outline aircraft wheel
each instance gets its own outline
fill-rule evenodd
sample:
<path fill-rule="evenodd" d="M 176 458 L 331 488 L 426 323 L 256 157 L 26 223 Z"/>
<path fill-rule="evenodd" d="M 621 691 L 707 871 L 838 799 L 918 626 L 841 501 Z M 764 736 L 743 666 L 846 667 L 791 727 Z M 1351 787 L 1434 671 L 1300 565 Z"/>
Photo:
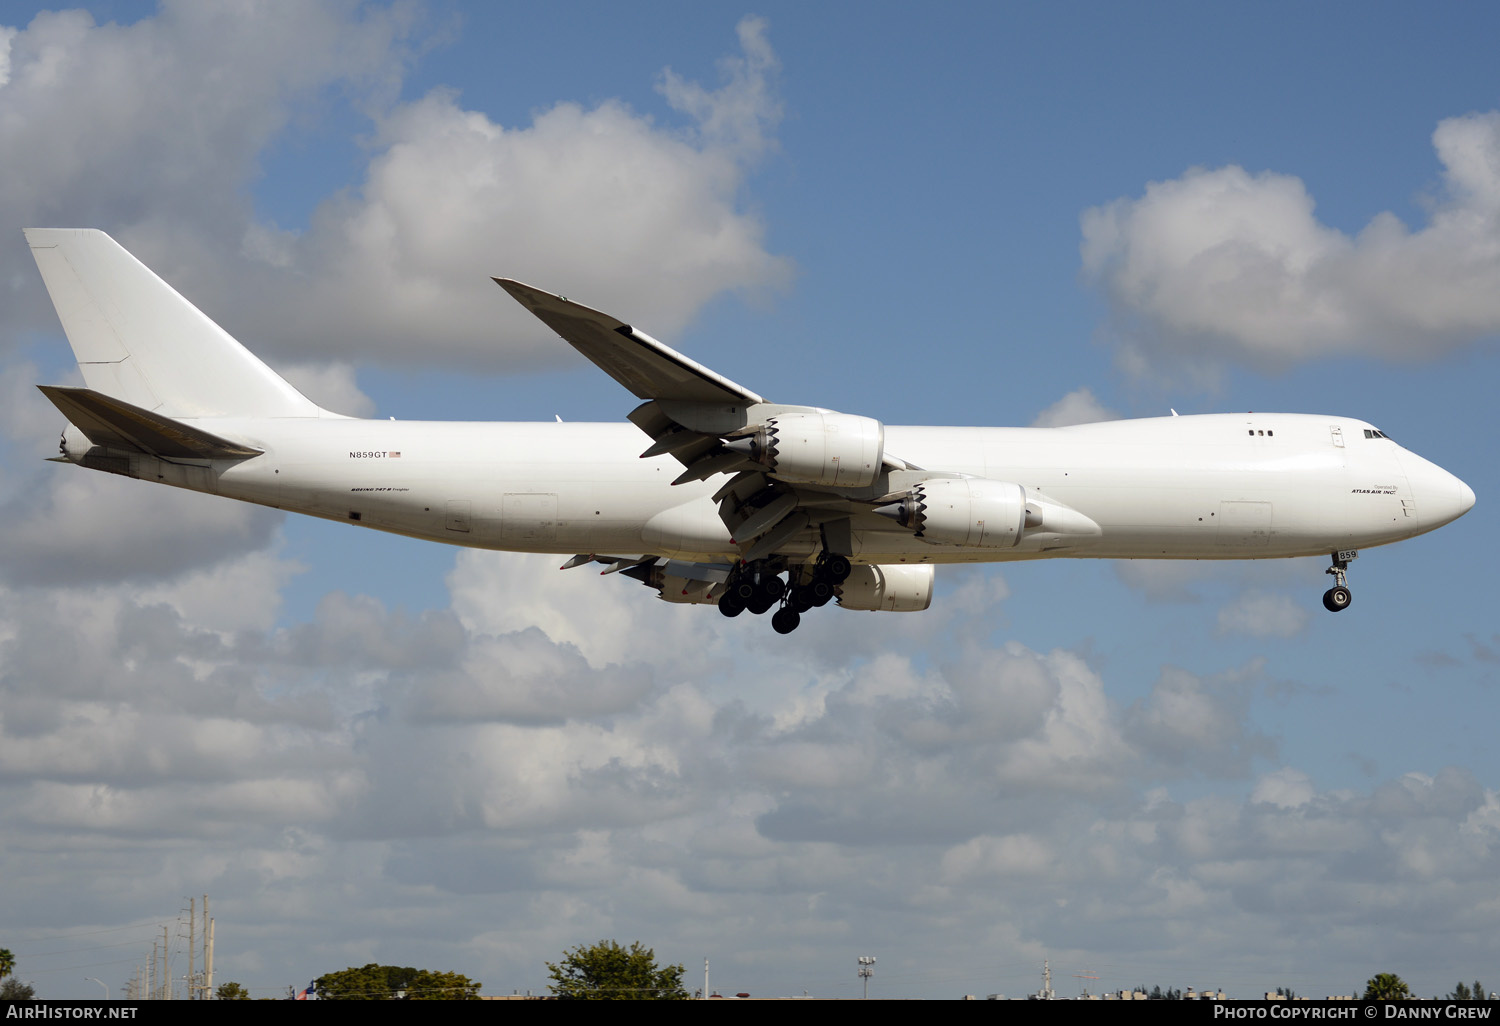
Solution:
<path fill-rule="evenodd" d="M 720 598 L 718 605 L 719 610 L 723 616 L 732 618 L 744 611 L 745 607 L 732 593 L 727 593 Z"/>
<path fill-rule="evenodd" d="M 812 592 L 812 588 L 806 585 L 794 588 L 788 601 L 790 607 L 800 614 L 809 610 L 815 606 L 816 602 Z"/>
<path fill-rule="evenodd" d="M 747 606 L 755 597 L 758 590 L 752 580 L 745 576 L 740 576 L 733 584 L 728 591 L 728 595 L 733 596 L 743 606 Z"/>
<path fill-rule="evenodd" d="M 767 575 L 761 578 L 760 586 L 762 593 L 768 597 L 773 603 L 780 600 L 786 592 L 786 583 L 778 576 Z"/>
<path fill-rule="evenodd" d="M 780 634 L 788 634 L 795 630 L 800 624 L 800 614 L 789 605 L 779 610 L 773 615 L 772 622 L 773 629 Z"/>
<path fill-rule="evenodd" d="M 1348 587 L 1338 586 L 1327 591 L 1323 597 L 1323 603 L 1326 609 L 1332 612 L 1338 612 L 1348 607 L 1352 600 L 1352 595 Z"/>
<path fill-rule="evenodd" d="M 776 599 L 771 598 L 758 591 L 750 601 L 746 603 L 746 608 L 755 615 L 760 615 L 766 612 L 776 603 Z"/>
<path fill-rule="evenodd" d="M 808 596 L 812 605 L 819 606 L 825 604 L 833 596 L 833 583 L 821 577 L 815 579 L 807 586 Z"/>
<path fill-rule="evenodd" d="M 837 554 L 828 556 L 823 567 L 830 581 L 835 585 L 843 583 L 852 574 L 852 565 L 847 557 Z"/>

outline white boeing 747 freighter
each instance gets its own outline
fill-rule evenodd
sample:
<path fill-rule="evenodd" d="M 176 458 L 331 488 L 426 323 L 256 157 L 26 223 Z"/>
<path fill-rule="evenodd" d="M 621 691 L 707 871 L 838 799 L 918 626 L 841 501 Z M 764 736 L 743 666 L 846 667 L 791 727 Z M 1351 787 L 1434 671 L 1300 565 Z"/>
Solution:
<path fill-rule="evenodd" d="M 1325 607 L 1336 612 L 1350 605 L 1346 568 L 1359 549 L 1397 542 L 1441 527 L 1470 510 L 1475 494 L 1462 481 L 1361 421 L 1342 417 L 1267 413 L 1163 417 L 1051 428 L 897 427 L 853 414 L 776 403 L 699 365 L 627 323 L 516 281 L 495 278 L 498 285 L 641 401 L 624 424 L 423 422 L 355 419 L 326 411 L 310 401 L 103 232 L 33 228 L 25 233 L 87 386 L 40 388 L 67 418 L 58 459 L 89 468 L 434 541 L 499 550 L 572 554 L 564 569 L 596 563 L 646 584 L 668 601 L 716 605 L 725 616 L 769 612 L 778 633 L 794 631 L 802 614 L 835 598 L 847 610 L 919 611 L 930 606 L 935 564 L 1069 557 L 1124 559 L 1246 559 L 1332 555 Z"/>

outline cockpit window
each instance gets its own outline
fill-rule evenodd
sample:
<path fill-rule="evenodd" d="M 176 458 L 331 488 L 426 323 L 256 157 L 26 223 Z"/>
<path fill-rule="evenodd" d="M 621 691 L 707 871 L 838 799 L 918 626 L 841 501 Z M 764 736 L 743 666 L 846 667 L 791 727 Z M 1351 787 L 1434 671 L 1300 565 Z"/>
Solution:
<path fill-rule="evenodd" d="M 1393 440 L 1382 431 L 1369 429 L 1364 429 L 1364 436 L 1367 438 L 1376 438 L 1389 440 Z"/>

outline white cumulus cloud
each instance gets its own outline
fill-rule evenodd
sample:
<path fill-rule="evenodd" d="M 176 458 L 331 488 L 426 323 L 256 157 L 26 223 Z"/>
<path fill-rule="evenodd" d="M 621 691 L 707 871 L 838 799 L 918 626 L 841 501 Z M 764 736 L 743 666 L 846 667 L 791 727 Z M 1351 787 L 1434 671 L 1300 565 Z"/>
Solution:
<path fill-rule="evenodd" d="M 1405 360 L 1430 358 L 1500 330 L 1500 110 L 1445 119 L 1431 137 L 1442 169 L 1442 188 L 1425 225 L 1413 232 L 1390 212 L 1381 212 L 1352 237 L 1317 220 L 1312 197 L 1299 177 L 1270 171 L 1252 173 L 1238 166 L 1191 169 L 1178 179 L 1148 184 L 1144 194 L 1084 211 L 1082 253 L 1084 272 L 1103 287 L 1134 348 L 1129 359 L 1143 368 L 1186 353 L 1208 367 L 1232 361 L 1269 369 L 1343 353 Z"/>
<path fill-rule="evenodd" d="M 615 314 L 667 339 L 681 330 L 710 298 L 726 290 L 753 292 L 785 285 L 791 264 L 765 251 L 761 221 L 737 205 L 747 171 L 766 148 L 780 114 L 774 87 L 775 62 L 761 21 L 750 19 L 739 26 L 744 55 L 725 63 L 727 84 L 713 92 L 668 73 L 661 88 L 672 106 L 693 118 L 688 132 L 673 130 L 613 99 L 589 106 L 563 101 L 537 114 L 529 125 L 506 126 L 439 89 L 380 118 L 376 151 L 360 189 L 324 203 L 307 234 L 295 240 L 259 236 L 250 251 L 263 261 L 247 294 L 274 298 L 281 320 L 267 325 L 268 339 L 288 353 L 315 349 L 322 357 L 354 355 L 400 362 L 482 364 L 559 359 L 555 337 L 496 287 L 490 276 L 517 278 Z M 245 288 L 215 285 L 228 305 Z"/>
<path fill-rule="evenodd" d="M 1088 387 L 1084 386 L 1068 393 L 1039 413 L 1030 426 L 1047 428 L 1100 422 L 1119 419 L 1119 414 L 1105 406 Z"/>
<path fill-rule="evenodd" d="M 1220 610 L 1216 629 L 1222 634 L 1241 634 L 1258 638 L 1289 638 L 1301 633 L 1308 623 L 1308 611 L 1287 596 L 1252 590 L 1246 592 Z"/>

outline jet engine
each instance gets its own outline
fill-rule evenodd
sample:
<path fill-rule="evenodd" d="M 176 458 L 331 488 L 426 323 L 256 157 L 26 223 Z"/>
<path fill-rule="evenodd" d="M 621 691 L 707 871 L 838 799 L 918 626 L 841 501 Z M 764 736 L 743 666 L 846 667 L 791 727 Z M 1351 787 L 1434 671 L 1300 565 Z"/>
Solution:
<path fill-rule="evenodd" d="M 980 478 L 931 478 L 918 483 L 901 499 L 878 508 L 874 511 L 893 520 L 926 542 L 992 549 L 1014 547 L 1020 539 L 1027 522 L 1027 505 L 1025 489 L 1017 484 Z"/>
<path fill-rule="evenodd" d="M 851 575 L 835 589 L 840 606 L 847 609 L 904 612 L 925 611 L 931 604 L 935 568 L 929 564 L 908 565 L 902 564 L 868 565 L 853 565 Z"/>
<path fill-rule="evenodd" d="M 869 486 L 881 471 L 883 456 L 883 424 L 871 418 L 832 412 L 790 412 L 771 417 L 751 434 L 726 441 L 725 446 L 761 464 L 782 481 L 837 487 L 859 488 Z"/>

